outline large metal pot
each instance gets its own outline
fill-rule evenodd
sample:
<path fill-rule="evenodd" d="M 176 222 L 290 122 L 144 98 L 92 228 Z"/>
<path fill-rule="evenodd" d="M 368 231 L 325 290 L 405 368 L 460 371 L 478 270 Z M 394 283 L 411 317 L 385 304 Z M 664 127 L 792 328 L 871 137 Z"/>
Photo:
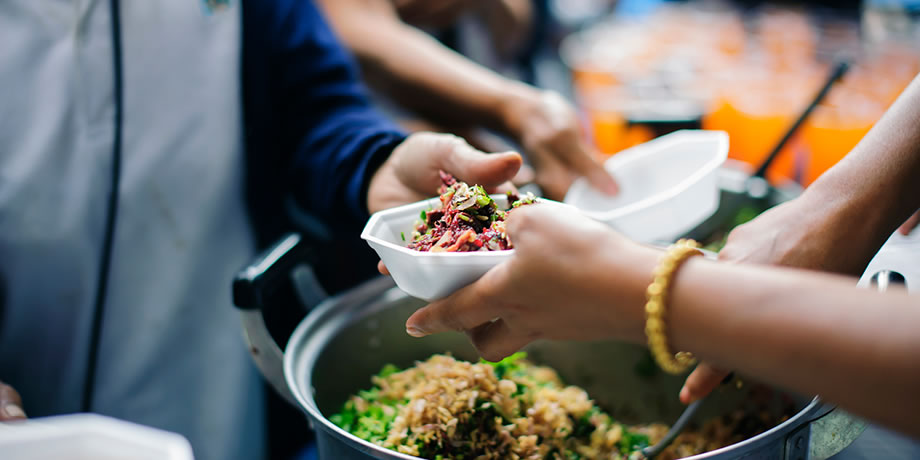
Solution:
<path fill-rule="evenodd" d="M 283 354 L 266 330 L 261 309 L 272 306 L 272 293 L 286 283 L 309 284 L 309 268 L 296 268 L 305 255 L 298 236 L 291 234 L 240 274 L 234 285 L 234 301 L 242 311 L 245 334 L 257 365 L 277 391 L 304 411 L 316 433 L 321 459 L 410 459 L 415 458 L 376 446 L 347 433 L 329 421 L 327 416 L 338 411 L 349 395 L 370 386 L 370 376 L 378 372 L 386 362 L 406 367 L 435 353 L 449 352 L 460 359 L 477 360 L 477 355 L 462 334 L 442 334 L 417 340 L 404 333 L 404 320 L 425 302 L 407 296 L 387 279 L 375 279 L 347 293 L 321 302 L 299 325 L 290 338 Z M 534 361 L 554 367 L 567 382 L 584 387 L 599 404 L 627 422 L 673 421 L 683 408 L 676 398 L 682 379 L 661 373 L 643 376 L 636 368 L 648 359 L 643 347 L 610 343 L 539 342 L 527 349 Z M 739 409 L 778 412 L 793 406 L 790 418 L 767 432 L 733 445 L 691 458 L 698 459 L 825 459 L 842 449 L 860 434 L 865 425 L 815 398 L 788 398 L 780 392 L 764 386 L 747 383 L 741 388 L 724 386 L 708 400 L 699 417 L 707 418 Z M 769 396 L 756 409 L 751 406 L 753 392 L 763 399 L 765 390 Z"/>

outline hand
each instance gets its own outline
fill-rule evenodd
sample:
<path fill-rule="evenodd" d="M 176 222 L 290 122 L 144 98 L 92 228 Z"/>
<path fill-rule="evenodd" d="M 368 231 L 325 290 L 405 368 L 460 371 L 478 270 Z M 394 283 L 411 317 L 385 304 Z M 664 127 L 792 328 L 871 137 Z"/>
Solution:
<path fill-rule="evenodd" d="M 19 394 L 10 386 L 0 381 L 0 422 L 4 422 L 9 421 L 25 419 L 26 415 L 22 408 L 22 402 Z"/>
<path fill-rule="evenodd" d="M 368 208 L 371 213 L 392 207 L 421 200 L 435 196 L 441 183 L 439 171 L 443 170 L 466 182 L 473 183 L 498 191 L 511 187 L 508 181 L 516 174 L 522 163 L 520 155 L 514 152 L 486 154 L 471 147 L 462 139 L 452 135 L 428 133 L 415 133 L 400 144 L 374 174 L 368 186 Z"/>
<path fill-rule="evenodd" d="M 569 187 L 577 176 L 585 176 L 594 187 L 609 194 L 615 194 L 618 190 L 617 184 L 598 162 L 594 149 L 589 146 L 582 135 L 575 111 L 563 97 L 552 91 L 522 91 L 520 96 L 509 99 L 505 112 L 510 133 L 523 147 L 536 171 L 536 181 L 543 189 L 548 198 L 559 200 L 563 198 Z"/>
<path fill-rule="evenodd" d="M 604 225 L 589 219 L 572 209 L 537 204 L 519 208 L 510 213 L 507 223 L 508 234 L 515 246 L 515 254 L 510 260 L 495 267 L 474 283 L 445 298 L 416 311 L 406 322 L 407 332 L 415 337 L 446 331 L 465 331 L 480 354 L 487 359 L 495 361 L 512 353 L 532 341 L 540 338 L 584 340 L 614 338 L 644 342 L 644 290 L 656 261 L 656 251 L 636 246 Z"/>
<path fill-rule="evenodd" d="M 719 254 L 719 260 L 741 263 L 764 264 L 788 266 L 809 269 L 822 269 L 828 271 L 836 271 L 842 268 L 829 265 L 833 248 L 828 247 L 826 233 L 820 223 L 809 217 L 818 210 L 808 210 L 797 200 L 792 200 L 768 210 L 753 220 L 734 229 L 729 235 L 725 246 Z"/>

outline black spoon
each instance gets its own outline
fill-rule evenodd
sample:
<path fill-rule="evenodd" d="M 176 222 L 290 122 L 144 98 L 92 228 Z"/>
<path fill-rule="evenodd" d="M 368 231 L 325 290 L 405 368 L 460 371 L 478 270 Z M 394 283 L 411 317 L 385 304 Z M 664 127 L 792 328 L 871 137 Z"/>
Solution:
<path fill-rule="evenodd" d="M 655 445 L 644 448 L 639 452 L 647 459 L 652 459 L 666 449 L 687 426 L 707 398 L 701 398 L 687 406 L 663 438 Z M 720 384 L 724 385 L 734 379 L 734 371 L 725 377 Z"/>

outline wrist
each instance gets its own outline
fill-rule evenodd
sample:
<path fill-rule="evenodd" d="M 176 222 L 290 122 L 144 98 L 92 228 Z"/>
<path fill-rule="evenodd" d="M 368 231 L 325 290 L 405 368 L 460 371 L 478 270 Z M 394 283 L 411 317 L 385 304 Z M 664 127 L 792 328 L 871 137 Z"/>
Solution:
<path fill-rule="evenodd" d="M 614 236 L 620 240 L 615 244 L 607 243 L 602 247 L 615 249 L 605 251 L 606 265 L 603 272 L 605 276 L 605 292 L 603 297 L 615 305 L 606 305 L 607 317 L 611 331 L 615 331 L 616 339 L 644 345 L 646 341 L 645 330 L 645 313 L 646 291 L 653 278 L 652 274 L 662 254 L 660 250 L 627 241 L 618 235 Z"/>
<path fill-rule="evenodd" d="M 527 118 L 538 109 L 545 91 L 519 82 L 510 82 L 503 92 L 504 96 L 499 102 L 497 111 L 498 115 L 498 126 L 491 127 L 516 139 L 521 139 L 526 129 Z"/>
<path fill-rule="evenodd" d="M 381 141 L 368 161 L 365 167 L 364 179 L 360 194 L 364 210 L 369 214 L 388 208 L 400 202 L 405 197 L 393 196 L 394 190 L 399 190 L 392 182 L 396 175 L 394 163 L 397 150 L 404 147 L 408 137 L 400 134 Z"/>

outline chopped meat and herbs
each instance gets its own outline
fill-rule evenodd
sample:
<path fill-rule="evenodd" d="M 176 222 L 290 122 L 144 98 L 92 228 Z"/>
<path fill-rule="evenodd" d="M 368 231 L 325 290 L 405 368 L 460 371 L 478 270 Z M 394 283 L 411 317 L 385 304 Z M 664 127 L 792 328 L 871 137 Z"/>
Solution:
<path fill-rule="evenodd" d="M 421 212 L 420 219 L 412 233 L 408 247 L 419 251 L 442 252 L 461 252 L 506 250 L 513 247 L 505 231 L 505 219 L 512 210 L 520 206 L 534 203 L 535 197 L 531 194 L 522 197 L 508 191 L 509 208 L 502 210 L 482 186 L 464 183 L 443 172 L 441 173 L 442 185 L 439 191 L 441 204 L 440 208 Z"/>

